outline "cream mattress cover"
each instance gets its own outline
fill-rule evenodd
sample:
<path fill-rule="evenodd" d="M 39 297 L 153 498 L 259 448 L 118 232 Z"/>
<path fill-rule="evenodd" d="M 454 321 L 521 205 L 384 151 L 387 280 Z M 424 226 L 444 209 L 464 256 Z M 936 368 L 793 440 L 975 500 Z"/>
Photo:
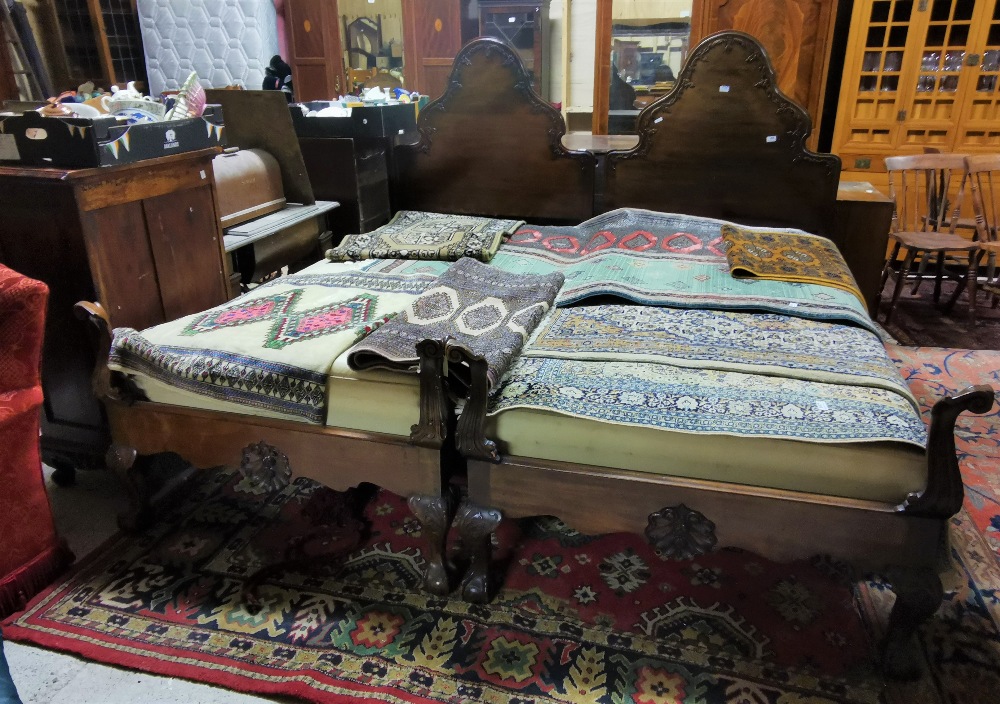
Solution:
<path fill-rule="evenodd" d="M 917 448 L 894 443 L 825 443 L 683 432 L 644 427 L 618 425 L 536 409 L 515 408 L 487 417 L 486 436 L 496 440 L 502 453 L 506 455 L 629 470 L 648 473 L 896 504 L 903 502 L 908 493 L 921 490 L 927 482 L 926 454 Z"/>
<path fill-rule="evenodd" d="M 353 371 L 346 364 L 346 352 L 333 363 L 327 382 L 327 403 L 326 426 L 405 436 L 410 436 L 411 426 L 419 420 L 419 375 L 385 371 Z M 274 418 L 307 423 L 302 417 L 277 413 L 236 403 L 218 400 L 166 384 L 137 371 L 130 371 L 130 377 L 143 391 L 150 401 L 184 407 Z"/>

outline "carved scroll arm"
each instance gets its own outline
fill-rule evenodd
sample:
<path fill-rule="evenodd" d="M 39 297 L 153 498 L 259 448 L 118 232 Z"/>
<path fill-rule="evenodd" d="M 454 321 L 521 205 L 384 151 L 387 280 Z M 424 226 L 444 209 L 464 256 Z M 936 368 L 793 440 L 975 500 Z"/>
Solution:
<path fill-rule="evenodd" d="M 464 365 L 469 382 L 464 408 L 456 426 L 455 439 L 455 446 L 461 455 L 467 458 L 498 462 L 500 459 L 495 442 L 486 438 L 485 429 L 486 412 L 489 400 L 488 366 L 486 360 L 466 347 L 452 340 L 447 343 L 447 356 L 449 365 Z"/>
<path fill-rule="evenodd" d="M 92 391 L 98 400 L 119 400 L 130 404 L 140 400 L 147 400 L 142 391 L 125 376 L 109 369 L 107 362 L 112 343 L 112 336 L 110 320 L 106 310 L 97 302 L 82 301 L 75 304 L 74 309 L 77 318 L 89 323 L 93 331 L 95 366 L 91 376 Z"/>
<path fill-rule="evenodd" d="M 957 418 L 964 411 L 980 414 L 988 413 L 994 405 L 994 389 L 987 385 L 979 385 L 939 400 L 932 408 L 927 450 L 928 480 L 926 487 L 920 492 L 911 493 L 905 501 L 897 507 L 897 511 L 910 515 L 946 519 L 952 516 L 961 509 L 964 497 L 964 489 L 956 452 L 954 432 Z"/>

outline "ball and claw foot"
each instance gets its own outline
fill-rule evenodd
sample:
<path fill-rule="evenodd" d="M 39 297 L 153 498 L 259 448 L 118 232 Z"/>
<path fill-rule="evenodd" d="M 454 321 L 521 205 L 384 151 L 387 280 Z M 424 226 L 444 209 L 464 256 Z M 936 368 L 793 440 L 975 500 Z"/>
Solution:
<path fill-rule="evenodd" d="M 462 597 L 465 602 L 481 604 L 487 603 L 490 598 L 490 578 L 489 571 L 492 554 L 492 536 L 499 526 L 502 519 L 500 511 L 491 508 L 483 507 L 467 501 L 458 509 L 457 526 L 463 548 L 469 556 L 471 561 L 462 584 Z"/>

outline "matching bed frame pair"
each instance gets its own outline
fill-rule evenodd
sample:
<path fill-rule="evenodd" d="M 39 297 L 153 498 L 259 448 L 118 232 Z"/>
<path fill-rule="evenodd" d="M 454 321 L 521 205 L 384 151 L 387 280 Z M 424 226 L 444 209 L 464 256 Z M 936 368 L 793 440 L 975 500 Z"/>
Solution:
<path fill-rule="evenodd" d="M 937 403 L 928 448 L 928 487 L 899 506 L 502 455 L 483 431 L 487 397 L 485 362 L 458 346 L 427 340 L 420 348 L 420 418 L 407 438 L 226 413 L 190 409 L 140 401 L 122 378 L 99 364 L 94 388 L 105 403 L 113 440 L 107 463 L 127 480 L 133 503 L 128 525 L 147 520 L 154 495 L 144 479 L 141 456 L 174 451 L 198 468 L 233 463 L 244 448 L 262 442 L 244 454 L 244 470 L 267 481 L 286 480 L 293 471 L 339 491 L 368 481 L 405 496 L 429 534 L 426 587 L 437 594 L 449 591 L 443 548 L 452 513 L 446 482 L 462 470 L 447 451 L 452 444 L 467 461 L 469 499 L 459 510 L 457 521 L 463 545 L 474 560 L 461 589 L 464 599 L 484 602 L 489 596 L 490 535 L 502 516 L 556 515 L 580 531 L 644 531 L 665 554 L 686 559 L 719 545 L 741 547 L 778 560 L 826 553 L 866 568 L 889 568 L 897 598 L 886 643 L 885 669 L 892 676 L 913 676 L 915 666 L 906 649 L 918 624 L 935 612 L 943 593 L 935 569 L 948 518 L 961 508 L 963 490 L 954 447 L 954 421 L 962 411 L 988 412 L 994 392 L 983 386 Z M 672 91 L 640 114 L 638 147 L 600 157 L 564 148 L 565 125 L 559 113 L 530 90 L 530 79 L 514 52 L 498 40 L 478 39 L 459 52 L 446 93 L 420 112 L 421 141 L 396 156 L 403 209 L 522 218 L 534 223 L 579 222 L 607 209 L 628 206 L 802 229 L 820 234 L 829 233 L 839 174 L 839 158 L 811 153 L 803 146 L 811 128 L 807 114 L 778 91 L 774 73 L 761 46 L 748 35 L 728 31 L 705 39 L 691 54 Z M 474 373 L 465 408 L 450 440 L 451 411 L 442 377 L 446 363 L 467 364 Z M 81 304 L 78 310 L 101 330 L 103 351 L 111 342 L 100 306 Z"/>

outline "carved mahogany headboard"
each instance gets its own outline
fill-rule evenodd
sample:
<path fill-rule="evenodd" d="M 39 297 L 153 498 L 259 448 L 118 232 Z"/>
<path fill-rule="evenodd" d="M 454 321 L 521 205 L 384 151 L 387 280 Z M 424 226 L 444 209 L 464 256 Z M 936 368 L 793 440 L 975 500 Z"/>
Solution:
<path fill-rule="evenodd" d="M 531 79 L 513 49 L 497 39 L 481 38 L 467 44 L 456 57 L 445 93 L 421 110 L 418 121 L 420 140 L 416 145 L 396 148 L 398 191 L 401 209 L 523 218 L 532 222 L 579 222 L 593 215 L 595 160 L 592 154 L 567 150 L 560 141 L 566 130 L 561 114 L 531 89 Z"/>
<path fill-rule="evenodd" d="M 625 206 L 722 218 L 753 224 L 794 227 L 820 234 L 830 234 L 839 178 L 840 158 L 834 155 L 813 153 L 804 146 L 812 126 L 808 114 L 778 90 L 776 75 L 763 48 L 752 36 L 731 30 L 707 37 L 690 54 L 672 91 L 644 109 L 638 119 L 639 144 L 630 151 L 608 153 L 604 198 L 597 205 L 598 213 Z"/>

